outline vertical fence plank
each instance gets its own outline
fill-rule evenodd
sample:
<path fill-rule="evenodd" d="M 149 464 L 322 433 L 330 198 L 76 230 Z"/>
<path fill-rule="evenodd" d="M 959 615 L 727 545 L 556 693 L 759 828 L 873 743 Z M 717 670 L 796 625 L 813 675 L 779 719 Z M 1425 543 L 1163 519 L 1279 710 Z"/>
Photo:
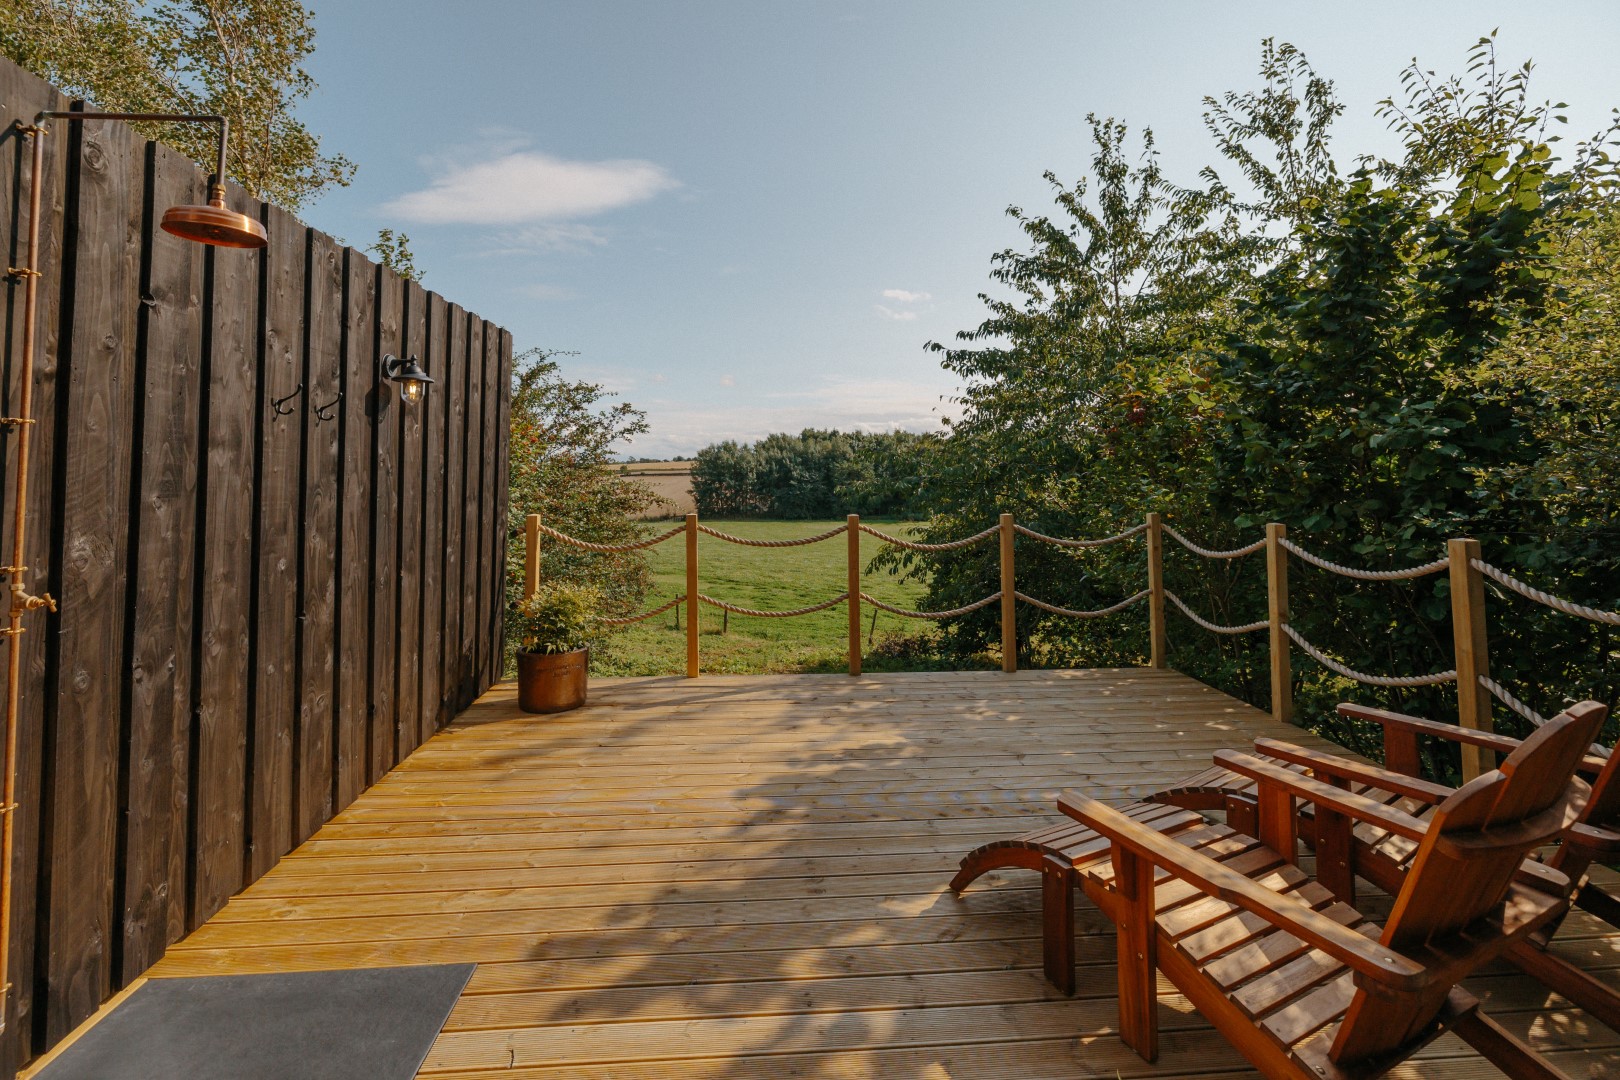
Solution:
<path fill-rule="evenodd" d="M 399 520 L 396 541 L 396 561 L 400 587 L 397 616 L 395 761 L 401 760 L 420 743 L 420 671 L 423 541 L 422 459 L 423 455 L 423 411 L 432 395 L 431 389 L 416 403 L 399 402 L 398 458 Z M 421 357 L 426 341 L 426 293 L 418 282 L 403 281 L 403 320 L 400 357 Z"/>
<path fill-rule="evenodd" d="M 248 698 L 252 681 L 247 665 L 251 632 L 249 601 L 254 569 L 248 540 L 252 529 L 254 420 L 249 403 L 256 401 L 256 330 L 259 300 L 259 258 L 252 252 L 216 248 L 210 252 L 212 291 L 205 354 L 208 376 L 202 429 L 206 444 L 204 473 L 198 487 L 201 533 L 200 622 L 193 639 L 199 648 L 193 743 L 194 792 L 190 808 L 194 868 L 189 924 L 195 927 L 211 915 L 241 886 L 244 861 L 244 807 Z M 257 216 L 260 206 L 232 188 L 227 200 L 232 209 Z"/>
<path fill-rule="evenodd" d="M 300 703 L 297 682 L 297 632 L 300 592 L 297 576 L 302 545 L 299 533 L 302 417 L 307 409 L 303 364 L 307 230 L 284 210 L 269 206 L 264 221 L 270 239 L 264 251 L 263 305 L 260 317 L 260 382 L 257 405 L 258 478 L 252 539 L 255 555 L 254 629 L 250 655 L 253 693 L 248 716 L 252 728 L 247 881 L 256 880 L 291 848 L 293 838 L 294 738 Z"/>
<path fill-rule="evenodd" d="M 2 648 L 18 648 L 21 665 L 13 871 L 13 916 L 9 955 L 13 989 L 7 996 L 0 1068 L 13 1069 L 28 1058 L 36 1010 L 44 1005 L 35 999 L 35 935 L 37 926 L 44 753 L 46 646 L 58 625 L 58 618 L 39 611 L 25 621 L 26 632 Z M 59 327 L 67 139 L 46 135 L 41 179 L 41 210 L 32 411 L 34 418 L 29 465 L 26 540 L 27 581 L 35 593 L 52 587 L 59 575 L 61 553 L 52 542 L 56 455 Z M 32 178 L 33 141 L 10 124 L 30 121 L 42 109 L 66 109 L 68 101 L 38 78 L 5 61 L 0 66 L 0 173 L 0 197 L 7 199 L 0 225 L 4 230 L 7 266 L 22 266 L 27 262 L 28 199 Z M 20 278 L 4 278 L 5 325 L 1 340 L 5 350 L 3 415 L 17 416 L 21 386 L 24 283 Z M 15 429 L 0 429 L 0 535 L 8 562 L 12 552 L 16 444 Z M 8 668 L 0 663 L 0 683 L 10 678 Z"/>
<path fill-rule="evenodd" d="M 372 464 L 375 454 L 373 415 L 377 391 L 373 353 L 375 332 L 376 268 L 352 248 L 343 251 L 346 291 L 342 327 L 342 393 L 340 441 L 341 451 L 338 571 L 338 698 L 335 710 L 335 767 L 334 810 L 346 808 L 366 786 L 370 721 L 370 653 Z"/>
<path fill-rule="evenodd" d="M 1003 672 L 1012 673 L 1017 671 L 1017 652 L 1015 550 L 1015 536 L 1012 514 L 1000 514 L 999 519 L 1000 574 L 1000 590 L 1002 595 L 1000 605 Z"/>
<path fill-rule="evenodd" d="M 343 261 L 339 248 L 331 238 L 311 230 L 309 234 L 303 408 L 302 545 L 298 743 L 295 749 L 299 780 L 296 795 L 294 842 L 303 842 L 334 812 L 334 714 L 337 644 L 335 639 L 337 538 L 339 533 L 337 489 L 342 465 L 338 450 L 343 373 L 342 336 Z"/>
<path fill-rule="evenodd" d="M 477 577 L 479 570 L 480 505 L 483 467 L 482 450 L 483 418 L 484 322 L 475 316 L 468 316 L 465 417 L 466 423 L 462 496 L 461 567 L 458 600 L 461 611 L 461 633 L 456 646 L 457 668 L 455 708 L 460 711 L 476 697 L 476 644 L 478 633 Z"/>
<path fill-rule="evenodd" d="M 440 664 L 440 704 L 435 727 L 443 727 L 457 710 L 457 655 L 461 634 L 462 605 L 460 599 L 463 522 L 462 508 L 463 480 L 466 452 L 465 429 L 465 396 L 468 316 L 459 305 L 450 305 L 446 315 L 449 334 L 442 388 L 446 409 L 444 466 L 445 484 L 442 589 L 443 601 Z"/>
<path fill-rule="evenodd" d="M 499 328 L 485 320 L 483 328 L 482 403 L 482 440 L 480 458 L 481 486 L 477 512 L 479 531 L 479 571 L 475 582 L 477 618 L 474 656 L 476 674 L 472 693 L 468 703 L 489 688 L 498 640 L 497 619 L 497 598 L 491 585 L 503 572 L 497 558 L 498 537 L 504 535 L 505 522 L 499 511 L 497 446 L 500 441 L 497 431 L 500 409 L 500 385 L 502 332 Z"/>
<path fill-rule="evenodd" d="M 169 205 L 197 203 L 204 195 L 204 184 L 190 160 L 148 143 L 151 166 L 146 239 L 149 256 L 143 292 L 139 394 L 145 409 L 135 432 L 134 551 L 139 561 L 132 565 L 131 646 L 129 670 L 131 713 L 124 795 L 123 951 L 119 981 L 128 982 L 154 963 L 185 930 L 186 842 L 185 824 L 189 781 L 191 650 L 199 405 L 200 401 L 202 248 L 155 231 L 154 217 Z"/>
<path fill-rule="evenodd" d="M 375 382 L 373 428 L 376 447 L 372 459 L 372 544 L 370 632 L 371 636 L 371 716 L 368 776 L 373 783 L 395 765 L 397 629 L 399 582 L 397 563 L 397 535 L 399 526 L 398 473 L 399 412 L 402 406 L 397 383 L 381 378 L 382 356 L 400 353 L 400 325 L 403 291 L 400 278 L 381 267 L 377 270 L 375 344 L 369 361 Z"/>
<path fill-rule="evenodd" d="M 1448 541 L 1450 595 L 1460 726 L 1488 733 L 1493 729 L 1491 697 L 1479 680 L 1489 676 L 1484 576 L 1470 564 L 1481 557 L 1480 544 L 1474 539 L 1453 539 Z M 1462 751 L 1462 772 L 1465 782 L 1496 767 L 1495 755 L 1484 747 L 1463 746 Z"/>
<path fill-rule="evenodd" d="M 424 742 L 437 730 L 442 683 L 445 455 L 444 438 L 447 385 L 445 356 L 447 351 L 446 302 L 437 294 L 428 294 L 423 357 L 423 366 L 436 381 L 419 405 L 423 409 L 422 497 L 422 598 L 420 651 L 421 663 L 418 742 Z"/>
<path fill-rule="evenodd" d="M 686 576 L 687 634 L 687 677 L 696 678 L 700 667 L 699 650 L 700 608 L 699 591 L 698 514 L 689 512 L 686 516 Z"/>
<path fill-rule="evenodd" d="M 512 538 L 510 496 L 510 460 L 511 394 L 513 359 L 513 336 L 509 331 L 499 330 L 499 342 L 497 434 L 495 534 L 496 554 L 490 584 L 494 598 L 492 679 L 499 679 L 505 676 L 506 636 L 505 612 L 510 543 Z"/>
<path fill-rule="evenodd" d="M 1291 722 L 1293 714 L 1290 650 L 1290 641 L 1283 627 L 1289 618 L 1288 581 L 1288 554 L 1281 543 L 1286 537 L 1286 525 L 1269 522 L 1266 527 L 1266 551 L 1271 701 L 1273 717 L 1282 722 Z"/>
<path fill-rule="evenodd" d="M 60 507 L 63 555 L 59 586 L 60 628 L 52 644 L 60 658 L 54 687 L 55 723 L 49 725 L 44 849 L 49 868 L 46 1038 L 59 1039 L 93 1012 L 113 988 L 116 926 L 114 890 L 126 584 L 130 463 L 124 442 L 133 423 L 134 401 L 127 388 L 134 383 L 144 182 L 140 141 L 123 125 L 57 123 L 51 134 L 79 147 L 76 190 L 70 194 L 69 236 L 76 239 L 62 314 L 72 338 L 61 359 L 70 374 L 65 410 L 67 435 Z"/>

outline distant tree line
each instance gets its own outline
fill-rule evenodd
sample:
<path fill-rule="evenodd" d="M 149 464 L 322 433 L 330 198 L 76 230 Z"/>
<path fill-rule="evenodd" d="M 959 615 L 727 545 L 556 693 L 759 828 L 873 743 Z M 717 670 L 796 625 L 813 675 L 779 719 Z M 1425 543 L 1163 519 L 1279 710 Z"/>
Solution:
<path fill-rule="evenodd" d="M 784 519 L 828 519 L 855 512 L 867 516 L 909 516 L 914 514 L 926 457 L 939 444 L 937 437 L 902 431 L 878 434 L 807 429 L 797 435 L 778 433 L 747 445 L 728 440 L 702 449 L 693 460 L 691 488 L 699 515 L 717 517 L 764 517 Z"/>

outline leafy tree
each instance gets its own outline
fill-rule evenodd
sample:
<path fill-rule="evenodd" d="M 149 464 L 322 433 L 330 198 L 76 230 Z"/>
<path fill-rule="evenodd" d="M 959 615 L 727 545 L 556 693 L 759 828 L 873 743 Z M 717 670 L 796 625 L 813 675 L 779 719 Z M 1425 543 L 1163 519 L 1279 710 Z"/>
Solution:
<path fill-rule="evenodd" d="M 315 47 L 312 15 L 298 0 L 62 0 L 14 0 L 0 7 L 0 52 L 72 95 L 83 96 L 105 110 L 221 114 L 231 122 L 228 174 L 256 196 L 296 210 L 332 184 L 347 185 L 355 168 L 344 156 L 322 154 L 319 139 L 294 117 L 294 106 L 316 88 L 302 64 Z M 201 163 L 214 160 L 212 134 L 195 124 L 139 125 L 149 137 L 161 139 Z"/>
<path fill-rule="evenodd" d="M 514 359 L 512 382 L 509 525 L 513 535 L 521 536 L 525 517 L 536 512 L 547 526 L 592 543 L 615 545 L 641 540 L 645 530 L 634 518 L 656 498 L 649 488 L 609 467 L 614 461 L 613 446 L 647 430 L 644 413 L 628 403 L 605 404 L 606 393 L 596 384 L 566 379 L 559 369 L 557 352 L 531 348 Z M 605 616 L 621 617 L 638 611 L 651 581 L 643 553 L 594 553 L 550 540 L 542 540 L 541 576 L 545 580 L 562 580 L 594 587 L 601 595 Z M 519 602 L 524 576 L 522 544 L 513 544 L 508 569 L 508 601 Z"/>
<path fill-rule="evenodd" d="M 907 432 L 873 434 L 806 429 L 799 434 L 775 433 L 751 445 L 727 441 L 707 447 L 696 456 L 692 471 L 692 489 L 699 512 L 707 516 L 759 516 L 801 520 L 836 517 L 852 512 L 873 516 L 904 515 L 913 509 L 926 459 L 939 440 Z"/>
<path fill-rule="evenodd" d="M 420 282 L 424 275 L 414 264 L 414 256 L 410 249 L 408 235 L 388 228 L 379 229 L 377 242 L 367 249 L 376 254 L 383 265 L 403 277 Z"/>

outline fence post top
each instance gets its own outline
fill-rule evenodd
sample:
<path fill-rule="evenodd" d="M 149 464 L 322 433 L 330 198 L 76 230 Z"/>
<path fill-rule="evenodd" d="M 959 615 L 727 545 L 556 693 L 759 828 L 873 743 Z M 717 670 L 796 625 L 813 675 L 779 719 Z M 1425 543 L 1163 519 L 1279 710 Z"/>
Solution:
<path fill-rule="evenodd" d="M 1452 559 L 1460 558 L 1478 557 L 1481 550 L 1479 542 L 1472 538 L 1464 537 L 1447 539 L 1448 554 Z"/>
<path fill-rule="evenodd" d="M 1268 539 L 1281 539 L 1287 535 L 1287 526 L 1282 523 L 1271 522 L 1266 524 L 1266 535 Z"/>

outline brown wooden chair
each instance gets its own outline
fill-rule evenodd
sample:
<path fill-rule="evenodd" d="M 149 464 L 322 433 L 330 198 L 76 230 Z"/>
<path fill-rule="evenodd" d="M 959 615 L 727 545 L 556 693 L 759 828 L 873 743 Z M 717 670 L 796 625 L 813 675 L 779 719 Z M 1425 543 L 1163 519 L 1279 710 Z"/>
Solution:
<path fill-rule="evenodd" d="M 1520 872 L 1524 857 L 1574 825 L 1590 793 L 1574 773 L 1604 716 L 1595 703 L 1560 714 L 1523 742 L 1499 767 L 1442 798 L 1425 820 L 1266 759 L 1230 751 L 1217 753 L 1217 764 L 1255 782 L 1258 839 L 1221 825 L 1183 827 L 1177 819 L 1115 809 L 1079 794 L 1065 793 L 1058 806 L 1101 843 L 1107 859 L 1091 858 L 1077 872 L 1087 894 L 1118 928 L 1121 1037 L 1149 1061 L 1157 1056 L 1155 968 L 1162 971 L 1241 1053 L 1267 1076 L 1317 1079 L 1379 1076 L 1446 1030 L 1455 1032 L 1514 1077 L 1558 1077 L 1541 1057 L 1478 1011 L 1478 1001 L 1455 984 L 1565 911 L 1570 891 L 1551 868 L 1529 877 Z M 1295 800 L 1312 802 L 1319 849 L 1347 850 L 1355 823 L 1369 823 L 1417 844 L 1388 919 L 1381 929 L 1295 868 L 1299 823 Z"/>
<path fill-rule="evenodd" d="M 1343 703 L 1338 710 L 1345 717 L 1379 724 L 1383 728 L 1386 769 L 1269 739 L 1256 740 L 1255 752 L 1326 782 L 1424 818 L 1454 790 L 1421 779 L 1420 737 L 1430 737 L 1487 748 L 1505 757 L 1520 748 L 1519 740 L 1369 707 Z M 1620 859 L 1620 754 L 1600 757 L 1588 752 L 1577 771 L 1590 779 L 1591 796 L 1579 818 L 1543 862 L 1529 862 L 1520 870 L 1523 875 L 1544 874 L 1545 867 L 1557 870 L 1572 891 L 1573 903 L 1620 927 L 1620 902 L 1584 877 L 1592 863 Z M 1393 895 L 1398 892 L 1419 846 L 1413 840 L 1372 823 L 1358 824 L 1344 850 L 1322 850 L 1311 804 L 1298 805 L 1300 837 L 1318 853 L 1317 877 L 1342 900 L 1354 904 L 1357 876 Z M 1508 951 L 1507 959 L 1615 1030 L 1620 1030 L 1620 993 L 1546 949 L 1562 915 Z M 1221 809 L 1236 829 L 1254 831 L 1256 782 L 1217 764 L 1170 789 L 1148 796 L 1145 800 L 1188 809 Z M 1571 710 L 1596 710 L 1601 720 L 1607 709 L 1590 701 Z"/>

